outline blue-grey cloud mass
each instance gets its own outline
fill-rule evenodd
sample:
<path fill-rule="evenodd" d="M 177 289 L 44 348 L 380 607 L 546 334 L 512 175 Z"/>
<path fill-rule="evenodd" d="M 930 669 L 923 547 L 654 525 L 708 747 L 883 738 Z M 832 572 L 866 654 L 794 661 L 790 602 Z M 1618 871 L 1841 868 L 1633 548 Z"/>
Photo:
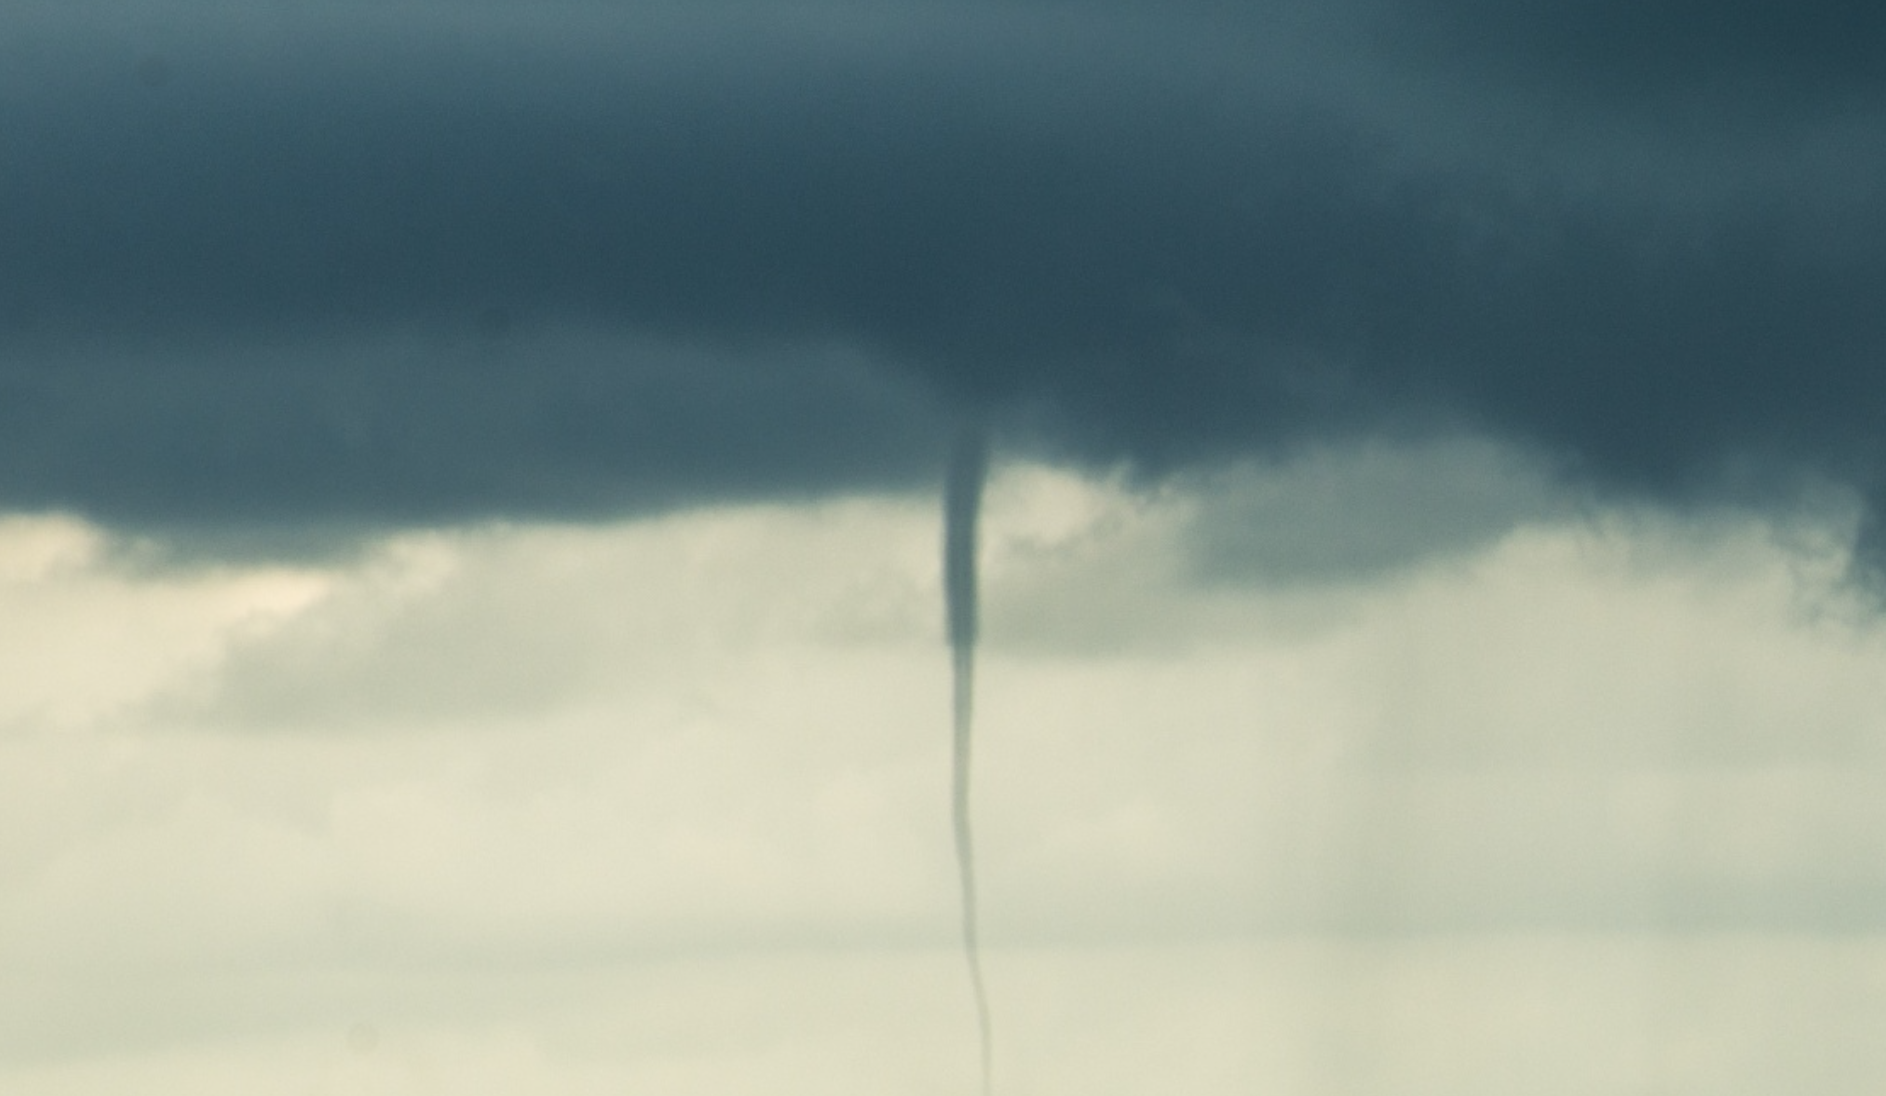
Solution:
<path fill-rule="evenodd" d="M 0 504 L 68 508 L 127 526 L 428 522 L 491 515 L 578 516 L 692 502 L 911 484 L 934 474 L 955 407 L 975 403 L 1062 455 L 1162 473 L 1344 436 L 1466 432 L 1517 445 L 1596 487 L 1668 500 L 1768 494 L 1810 476 L 1876 489 L 1886 402 L 1886 203 L 1875 184 L 1886 164 L 1886 16 L 1850 3 L 1488 2 L 1023 5 L 842 0 L 821 5 L 473 4 L 9 8 L 0 56 Z"/>

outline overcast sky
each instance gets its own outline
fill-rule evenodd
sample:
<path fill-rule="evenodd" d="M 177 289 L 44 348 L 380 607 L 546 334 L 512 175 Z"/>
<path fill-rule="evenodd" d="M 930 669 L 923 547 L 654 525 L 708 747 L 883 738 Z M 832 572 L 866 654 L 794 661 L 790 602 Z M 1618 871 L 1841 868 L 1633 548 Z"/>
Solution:
<path fill-rule="evenodd" d="M 697 3 L 17 3 L 0 10 L 0 886 L 0 1091 L 52 1094 L 961 1093 L 976 1086 L 975 1025 L 955 936 L 939 491 L 947 441 L 966 418 L 989 424 L 976 801 L 1001 1093 L 1875 1093 L 1886 1069 L 1875 1034 L 1886 1015 L 1886 635 L 1877 617 L 1886 404 L 1886 8 L 1761 0 L 1451 0 Z"/>

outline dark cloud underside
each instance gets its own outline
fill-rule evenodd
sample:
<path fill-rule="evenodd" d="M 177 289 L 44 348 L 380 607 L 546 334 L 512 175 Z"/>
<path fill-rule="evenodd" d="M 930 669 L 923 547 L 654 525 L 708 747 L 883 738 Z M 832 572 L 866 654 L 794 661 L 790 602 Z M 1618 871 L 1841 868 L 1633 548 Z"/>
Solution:
<path fill-rule="evenodd" d="M 1602 483 L 1666 495 L 1720 484 L 1725 467 L 1760 482 L 1815 471 L 1871 487 L 1885 411 L 1886 206 L 1870 184 L 1886 161 L 1885 88 L 1871 65 L 1886 19 L 1847 5 L 1431 3 L 1255 9 L 859 4 L 813 8 L 400 7 L 299 17 L 206 7 L 195 20 L 25 12 L 0 54 L 0 492 L 10 504 L 68 506 L 135 524 L 343 518 L 390 523 L 500 513 L 586 513 L 721 497 L 904 483 L 935 462 L 948 405 L 968 401 L 1017 407 L 1067 451 L 1162 469 L 1348 431 L 1461 427 L 1541 448 Z"/>

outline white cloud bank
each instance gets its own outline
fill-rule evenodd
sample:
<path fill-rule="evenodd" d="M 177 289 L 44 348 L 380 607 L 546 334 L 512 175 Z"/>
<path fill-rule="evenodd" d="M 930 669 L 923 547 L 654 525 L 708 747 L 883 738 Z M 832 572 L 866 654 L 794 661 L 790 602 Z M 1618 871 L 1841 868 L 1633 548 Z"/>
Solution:
<path fill-rule="evenodd" d="M 952 1093 L 973 1086 L 973 1025 L 954 938 L 946 795 L 948 735 L 934 506 L 926 499 L 859 499 L 815 506 L 719 510 L 607 527 L 495 527 L 403 536 L 360 560 L 315 567 L 139 572 L 96 531 L 60 518 L 13 518 L 0 534 L 0 1091 L 23 1094 Z M 1508 517 L 1421 505 L 1419 477 L 1375 454 L 1237 474 L 1151 497 L 1033 466 L 1005 469 L 990 492 L 977 799 L 1000 1089 L 1036 1093 L 1871 1093 L 1886 1070 L 1874 1033 L 1886 1008 L 1886 949 L 1877 938 L 1886 891 L 1886 637 L 1841 606 L 1838 537 L 1782 543 L 1768 527 L 1725 519 L 1707 531 L 1615 516 L 1575 524 L 1512 476 L 1488 492 Z M 1395 566 L 1345 584 L 1304 569 L 1227 568 L 1228 545 L 1276 546 L 1299 565 L 1314 546 L 1264 533 L 1265 521 L 1314 522 L 1314 500 L 1387 491 L 1403 513 L 1458 513 L 1405 536 L 1448 552 L 1384 550 Z M 1458 470 L 1475 455 L 1410 455 Z"/>

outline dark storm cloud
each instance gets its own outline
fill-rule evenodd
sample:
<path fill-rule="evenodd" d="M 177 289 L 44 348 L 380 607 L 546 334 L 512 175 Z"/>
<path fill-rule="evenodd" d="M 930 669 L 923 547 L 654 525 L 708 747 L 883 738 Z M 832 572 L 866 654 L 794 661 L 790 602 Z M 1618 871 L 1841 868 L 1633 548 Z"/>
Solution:
<path fill-rule="evenodd" d="M 570 326 L 490 337 L 423 330 L 343 332 L 289 341 L 146 338 L 132 352 L 119 342 L 33 349 L 0 387 L 1 494 L 16 506 L 74 505 L 141 528 L 220 529 L 238 544 L 242 527 L 275 528 L 299 538 L 309 523 L 360 527 L 500 514 L 577 517 L 685 504 L 699 497 L 797 496 L 855 482 L 902 485 L 927 481 L 936 428 L 930 410 L 856 354 L 833 348 L 683 344 Z"/>
<path fill-rule="evenodd" d="M 1650 95 L 1764 98 L 1791 108 L 1880 91 L 1886 77 L 1876 60 L 1886 45 L 1886 13 L 1879 6 L 1850 0 L 1799 4 L 1762 0 L 1432 0 L 1388 7 L 1399 19 L 1396 31 L 1431 48 L 1433 60 L 1458 60 L 1525 84 L 1577 86 L 1586 96 L 1620 98 Z"/>
<path fill-rule="evenodd" d="M 1535 448 L 1592 483 L 1667 497 L 1772 489 L 1808 472 L 1873 486 L 1886 398 L 1885 240 L 1886 90 L 1872 65 L 1883 19 L 1848 5 L 1354 3 L 1315 6 L 862 4 L 813 7 L 393 6 L 305 15 L 204 7 L 195 18 L 21 13 L 0 47 L 0 490 L 10 504 L 67 506 L 138 524 L 325 518 L 429 520 L 496 512 L 587 513 L 699 498 L 904 483 L 938 461 L 949 404 L 994 404 L 1066 453 L 1159 471 L 1351 432 L 1473 430 Z"/>

